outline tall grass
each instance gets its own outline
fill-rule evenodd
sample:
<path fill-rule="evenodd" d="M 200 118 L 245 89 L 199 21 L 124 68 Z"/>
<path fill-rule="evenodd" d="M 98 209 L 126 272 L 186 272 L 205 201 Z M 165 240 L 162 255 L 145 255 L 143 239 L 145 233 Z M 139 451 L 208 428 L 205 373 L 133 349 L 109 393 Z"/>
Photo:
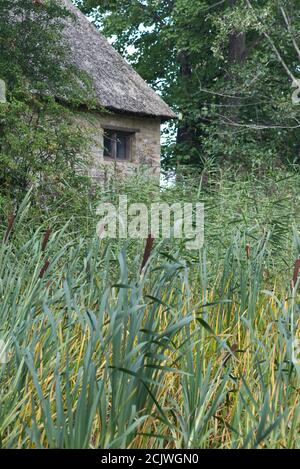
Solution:
<path fill-rule="evenodd" d="M 3 448 L 300 448 L 299 417 L 299 366 L 293 356 L 294 339 L 299 337 L 298 281 L 291 285 L 294 263 L 300 251 L 298 231 L 290 226 L 280 233 L 281 251 L 276 258 L 286 269 L 272 272 L 275 262 L 273 225 L 256 228 L 260 223 L 250 226 L 251 211 L 244 216 L 246 226 L 231 229 L 217 247 L 213 233 L 219 221 L 213 220 L 208 229 L 208 239 L 215 247 L 208 246 L 192 257 L 185 255 L 181 246 L 157 240 L 146 248 L 134 242 L 108 243 L 91 236 L 81 236 L 70 223 L 59 229 L 54 223 L 49 232 L 49 223 L 38 228 L 28 225 L 29 201 L 25 200 L 17 215 L 9 232 L 0 248 L 0 297 L 1 337 L 9 346 L 9 360 L 0 366 L 0 441 Z M 201 187 L 197 198 L 209 198 Z"/>

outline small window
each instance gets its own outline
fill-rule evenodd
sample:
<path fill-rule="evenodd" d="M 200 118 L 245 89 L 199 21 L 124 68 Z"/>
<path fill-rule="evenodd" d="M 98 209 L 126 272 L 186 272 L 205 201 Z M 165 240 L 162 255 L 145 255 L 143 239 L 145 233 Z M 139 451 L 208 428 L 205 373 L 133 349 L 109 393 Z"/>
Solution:
<path fill-rule="evenodd" d="M 132 134 L 131 132 L 119 131 L 104 129 L 104 158 L 111 158 L 115 160 L 123 161 L 126 160 L 130 160 L 131 154 L 131 148 Z"/>

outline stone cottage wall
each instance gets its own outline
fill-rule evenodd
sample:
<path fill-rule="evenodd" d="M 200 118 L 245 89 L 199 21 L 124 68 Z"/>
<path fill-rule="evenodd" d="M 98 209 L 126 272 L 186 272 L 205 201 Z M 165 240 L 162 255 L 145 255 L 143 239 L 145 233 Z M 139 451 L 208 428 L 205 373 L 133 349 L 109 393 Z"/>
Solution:
<path fill-rule="evenodd" d="M 91 151 L 92 161 L 89 173 L 92 178 L 100 181 L 114 175 L 121 176 L 132 175 L 139 172 L 147 172 L 154 175 L 159 176 L 160 170 L 160 152 L 161 148 L 160 139 L 160 129 L 161 123 L 159 118 L 139 117 L 133 117 L 126 115 L 108 113 L 100 115 L 89 113 L 82 113 L 78 114 L 76 119 L 81 127 L 85 127 L 91 136 Z M 132 148 L 130 161 L 109 161 L 104 159 L 103 154 L 103 130 L 106 126 L 121 130 L 135 130 L 132 139 Z"/>

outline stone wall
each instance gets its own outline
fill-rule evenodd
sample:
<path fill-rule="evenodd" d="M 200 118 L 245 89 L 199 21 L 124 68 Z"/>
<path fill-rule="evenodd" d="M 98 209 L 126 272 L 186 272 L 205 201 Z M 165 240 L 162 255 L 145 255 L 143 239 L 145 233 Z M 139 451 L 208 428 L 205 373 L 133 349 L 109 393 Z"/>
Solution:
<path fill-rule="evenodd" d="M 103 114 L 83 113 L 78 114 L 76 119 L 81 127 L 85 127 L 91 136 L 91 155 L 92 159 L 90 175 L 93 179 L 101 181 L 113 175 L 123 176 L 130 175 L 140 172 L 147 172 L 154 175 L 159 176 L 160 170 L 160 127 L 161 123 L 159 118 L 139 117 L 135 117 L 107 112 Z M 103 154 L 103 129 L 107 126 L 126 131 L 126 130 L 135 131 L 132 136 L 132 141 L 131 156 L 130 160 L 120 161 L 113 161 L 104 159 Z"/>

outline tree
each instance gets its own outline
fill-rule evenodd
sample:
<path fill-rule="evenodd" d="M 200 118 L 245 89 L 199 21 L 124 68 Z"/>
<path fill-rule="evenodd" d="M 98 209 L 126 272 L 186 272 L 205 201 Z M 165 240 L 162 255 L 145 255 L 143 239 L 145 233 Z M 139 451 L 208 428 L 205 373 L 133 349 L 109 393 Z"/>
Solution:
<path fill-rule="evenodd" d="M 188 0 L 129 0 L 82 0 L 78 2 L 86 13 L 93 11 L 98 25 L 107 36 L 116 36 L 115 45 L 149 83 L 162 93 L 164 98 L 183 116 L 177 127 L 177 146 L 168 156 L 168 164 L 174 164 L 174 158 L 187 163 L 201 165 L 206 158 L 219 162 L 237 162 L 245 166 L 262 162 L 295 161 L 299 158 L 299 107 L 293 105 L 291 97 L 291 85 L 299 70 L 299 37 L 300 31 L 299 0 L 226 0 L 222 1 L 200 0 L 192 2 Z"/>
<path fill-rule="evenodd" d="M 258 1 L 247 0 L 235 3 L 225 10 L 222 17 L 213 16 L 217 33 L 214 43 L 215 55 L 225 62 L 227 55 L 227 38 L 239 33 L 242 38 L 244 53 L 240 55 L 243 60 L 229 61 L 230 80 L 222 79 L 211 89 L 218 97 L 218 107 L 210 108 L 210 117 L 213 123 L 212 130 L 205 144 L 205 150 L 211 154 L 220 156 L 226 148 L 226 159 L 237 161 L 243 165 L 270 162 L 275 164 L 286 162 L 298 163 L 300 143 L 299 126 L 299 108 L 293 104 L 291 86 L 297 75 L 300 57 L 297 53 L 297 43 L 300 31 L 299 0 Z"/>
<path fill-rule="evenodd" d="M 83 177 L 78 174 L 77 169 L 83 162 L 85 139 L 81 130 L 75 126 L 71 113 L 54 98 L 67 96 L 71 106 L 86 99 L 82 82 L 88 86 L 89 80 L 68 64 L 68 50 L 63 46 L 62 35 L 64 24 L 63 20 L 70 16 L 69 12 L 57 2 L 45 0 L 0 0 L 0 40 L 1 44 L 0 67 L 0 77 L 6 88 L 6 98 L 0 105 L 0 189 L 1 193 L 17 201 L 21 199 L 30 187 L 35 187 L 37 193 L 57 195 L 67 187 L 79 184 Z"/>

